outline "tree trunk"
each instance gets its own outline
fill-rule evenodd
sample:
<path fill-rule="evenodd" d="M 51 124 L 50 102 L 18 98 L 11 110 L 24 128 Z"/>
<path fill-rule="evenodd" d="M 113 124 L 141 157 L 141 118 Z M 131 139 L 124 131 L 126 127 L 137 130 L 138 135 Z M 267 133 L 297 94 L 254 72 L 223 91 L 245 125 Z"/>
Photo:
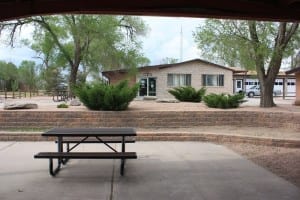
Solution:
<path fill-rule="evenodd" d="M 260 87 L 261 91 L 260 107 L 265 107 L 265 108 L 269 107 L 273 107 L 276 106 L 273 99 L 273 94 L 274 82 L 272 81 L 263 81 Z"/>
<path fill-rule="evenodd" d="M 274 83 L 279 72 L 284 52 L 291 38 L 295 33 L 298 28 L 298 23 L 294 23 L 288 28 L 286 22 L 281 22 L 279 26 L 276 38 L 275 43 L 268 68 L 265 70 L 264 64 L 265 58 L 261 51 L 260 47 L 261 43 L 258 36 L 256 28 L 256 22 L 250 20 L 248 23 L 250 35 L 255 57 L 256 69 L 257 73 L 260 83 L 261 96 L 260 103 L 260 107 L 272 107 L 276 106 L 273 99 L 273 93 Z"/>
<path fill-rule="evenodd" d="M 69 81 L 69 85 L 71 88 L 76 85 L 77 76 L 78 68 L 77 66 L 71 66 L 71 71 Z"/>
<path fill-rule="evenodd" d="M 71 66 L 71 69 L 69 81 L 69 97 L 71 97 L 71 98 L 75 97 L 72 90 L 73 90 L 73 87 L 76 86 L 77 80 L 77 76 L 79 65 L 79 63 L 76 64 L 75 62 L 75 64 Z"/>

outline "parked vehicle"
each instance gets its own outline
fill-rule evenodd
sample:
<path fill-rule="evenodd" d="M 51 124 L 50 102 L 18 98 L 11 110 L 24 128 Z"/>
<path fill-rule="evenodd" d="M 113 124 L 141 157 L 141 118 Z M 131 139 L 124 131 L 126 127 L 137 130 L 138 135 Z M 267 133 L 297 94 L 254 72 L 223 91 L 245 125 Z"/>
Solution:
<path fill-rule="evenodd" d="M 253 86 L 246 91 L 246 95 L 250 98 L 254 97 L 255 96 L 260 96 L 260 86 L 258 85 L 254 85 L 256 86 Z M 275 90 L 274 88 L 273 95 L 276 96 L 281 94 L 281 90 Z"/>

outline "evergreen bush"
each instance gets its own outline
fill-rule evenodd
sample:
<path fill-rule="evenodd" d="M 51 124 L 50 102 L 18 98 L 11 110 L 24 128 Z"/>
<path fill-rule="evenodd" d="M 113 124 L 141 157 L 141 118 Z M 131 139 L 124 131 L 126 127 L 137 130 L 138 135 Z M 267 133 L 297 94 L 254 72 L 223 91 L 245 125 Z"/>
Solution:
<path fill-rule="evenodd" d="M 138 86 L 137 84 L 132 87 L 128 87 L 128 81 L 124 80 L 115 85 L 108 85 L 101 82 L 90 84 L 84 84 L 80 86 L 75 88 L 74 91 L 76 95 L 85 106 L 92 110 L 108 110 L 113 111 L 126 110 L 129 104 L 136 96 L 138 90 Z"/>
<path fill-rule="evenodd" d="M 197 90 L 194 88 L 190 86 L 185 86 L 187 87 L 178 87 L 168 90 L 168 92 L 174 96 L 177 100 L 185 102 L 201 102 L 202 99 L 205 94 L 206 90 L 205 88 L 200 88 L 202 89 Z"/>
<path fill-rule="evenodd" d="M 68 108 L 69 106 L 67 104 L 63 103 L 59 104 L 58 103 L 57 108 Z"/>
<path fill-rule="evenodd" d="M 224 109 L 231 108 L 238 108 L 241 103 L 245 102 L 244 97 L 245 97 L 244 93 L 240 93 L 233 95 L 226 94 L 222 93 L 223 94 L 211 94 L 204 96 L 203 100 L 208 107 L 215 108 L 220 108 Z"/>

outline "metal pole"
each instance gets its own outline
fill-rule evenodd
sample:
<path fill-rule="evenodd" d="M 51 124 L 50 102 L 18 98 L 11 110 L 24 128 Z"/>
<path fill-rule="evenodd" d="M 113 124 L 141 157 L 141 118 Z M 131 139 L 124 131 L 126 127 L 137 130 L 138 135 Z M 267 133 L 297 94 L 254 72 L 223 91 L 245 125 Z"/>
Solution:
<path fill-rule="evenodd" d="M 286 81 L 287 82 L 286 78 L 283 78 L 283 99 L 285 99 L 286 93 L 286 83 L 287 85 Z"/>

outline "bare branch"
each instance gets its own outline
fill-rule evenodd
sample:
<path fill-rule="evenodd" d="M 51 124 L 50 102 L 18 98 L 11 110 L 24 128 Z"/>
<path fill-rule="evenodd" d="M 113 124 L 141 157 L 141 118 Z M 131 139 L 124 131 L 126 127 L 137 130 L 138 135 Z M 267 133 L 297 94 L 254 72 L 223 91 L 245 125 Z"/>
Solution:
<path fill-rule="evenodd" d="M 257 32 L 256 27 L 256 22 L 254 21 L 248 21 L 249 30 L 251 39 L 251 42 L 254 48 L 255 61 L 256 65 L 256 70 L 259 76 L 261 77 L 260 80 L 263 80 L 265 76 L 264 62 L 264 58 L 262 54 L 261 54 L 259 49 L 260 43 Z"/>
<path fill-rule="evenodd" d="M 9 31 L 9 45 L 13 47 L 14 46 L 15 36 L 17 33 L 18 32 L 20 33 L 24 25 L 29 24 L 33 22 L 32 18 L 27 18 L 25 19 L 20 19 L 12 21 L 4 22 L 0 23 L 0 36 L 5 30 Z"/>
<path fill-rule="evenodd" d="M 127 34 L 127 38 L 128 36 L 132 41 L 134 37 L 134 35 L 136 32 L 136 31 L 133 26 L 127 24 L 125 20 L 125 19 L 124 15 L 119 21 L 119 27 L 124 28 L 125 28 Z"/>
<path fill-rule="evenodd" d="M 288 24 L 285 22 L 281 22 L 279 26 L 278 32 L 276 37 L 275 44 L 275 48 L 276 48 L 282 45 L 285 39 L 286 25 Z"/>
<path fill-rule="evenodd" d="M 67 59 L 71 66 L 73 66 L 73 61 L 70 56 L 64 48 L 62 44 L 60 42 L 57 36 L 52 29 L 49 24 L 48 24 L 43 16 L 39 16 L 40 19 L 36 19 L 35 22 L 39 23 L 42 26 L 50 33 L 54 41 L 58 47 L 64 55 L 66 59 Z"/>
<path fill-rule="evenodd" d="M 240 29 L 234 21 L 233 23 L 232 23 L 235 29 L 235 31 L 236 29 L 239 34 L 236 34 L 234 31 L 234 34 L 232 34 L 242 39 L 250 42 L 251 40 L 247 37 L 243 36 L 245 35 L 240 31 Z"/>
<path fill-rule="evenodd" d="M 299 23 L 293 23 L 289 30 L 287 31 L 284 42 L 285 46 L 287 45 L 290 40 L 297 30 L 299 26 Z"/>

